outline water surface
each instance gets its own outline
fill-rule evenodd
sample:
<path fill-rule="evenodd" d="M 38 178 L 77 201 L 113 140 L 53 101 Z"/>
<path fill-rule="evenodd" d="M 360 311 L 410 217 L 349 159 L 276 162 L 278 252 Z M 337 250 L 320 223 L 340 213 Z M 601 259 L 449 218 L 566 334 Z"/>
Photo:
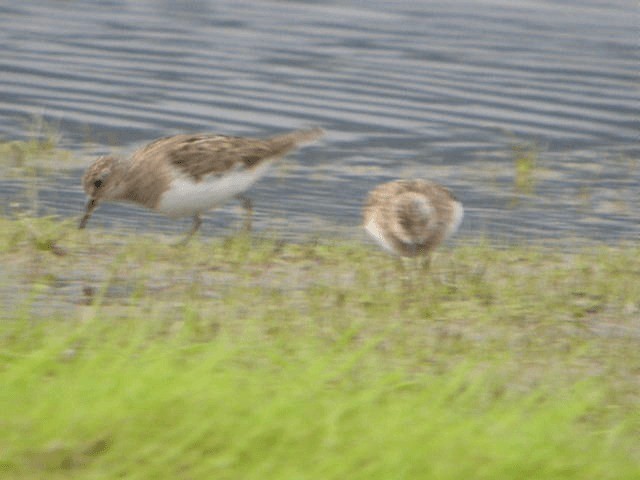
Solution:
<path fill-rule="evenodd" d="M 210 131 L 239 135 L 265 136 L 293 128 L 320 125 L 328 131 L 324 141 L 289 158 L 253 189 L 256 228 L 291 238 L 330 232 L 359 236 L 360 208 L 367 191 L 380 182 L 402 177 L 424 177 L 449 186 L 467 207 L 459 238 L 467 241 L 482 235 L 515 242 L 564 238 L 612 242 L 640 239 L 640 91 L 637 2 L 629 0 L 524 1 L 488 0 L 369 2 L 296 1 L 86 1 L 34 0 L 0 4 L 0 136 L 7 140 L 25 138 L 25 119 L 39 115 L 59 129 L 62 145 L 83 158 L 77 166 L 61 165 L 59 174 L 37 180 L 39 212 L 79 217 L 85 200 L 78 179 L 95 154 L 128 153 L 152 139 L 174 133 Z M 174 232 L 187 228 L 189 220 L 175 222 L 133 206 L 113 204 L 99 208 L 90 224 Z M 512 146 L 531 144 L 538 149 L 531 192 L 515 188 Z M 206 216 L 204 235 L 216 235 L 240 225 L 239 207 L 232 203 Z M 2 177 L 0 191 L 4 205 L 27 204 L 28 182 Z"/>

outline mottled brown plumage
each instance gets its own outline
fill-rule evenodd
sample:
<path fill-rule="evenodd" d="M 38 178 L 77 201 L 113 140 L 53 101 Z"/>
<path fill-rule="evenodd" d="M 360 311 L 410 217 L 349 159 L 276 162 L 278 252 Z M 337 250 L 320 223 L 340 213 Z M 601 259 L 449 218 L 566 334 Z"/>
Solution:
<path fill-rule="evenodd" d="M 168 163 L 198 181 L 205 175 L 212 174 L 217 175 L 222 174 L 234 168 L 252 168 L 266 159 L 283 156 L 301 143 L 314 140 L 322 134 L 320 128 L 307 131 L 299 131 L 264 139 L 251 138 L 209 134 L 179 135 L 157 139 L 133 154 L 132 163 L 146 163 L 152 159 Z"/>
<path fill-rule="evenodd" d="M 194 217 L 194 225 L 190 234 L 194 234 L 200 224 L 200 214 L 233 197 L 240 197 L 249 209 L 250 201 L 241 194 L 267 172 L 267 166 L 300 145 L 313 142 L 324 133 L 320 128 L 301 130 L 264 139 L 237 137 L 213 134 L 177 135 L 158 139 L 139 149 L 128 160 L 109 156 L 97 159 L 87 170 L 83 178 L 83 187 L 89 198 L 85 214 L 80 223 L 80 228 L 84 228 L 93 211 L 101 201 L 124 201 L 133 202 L 173 217 L 190 215 Z"/>
<path fill-rule="evenodd" d="M 456 231 L 462 219 L 463 213 L 462 204 L 443 186 L 423 180 L 399 180 L 380 185 L 370 192 L 363 210 L 364 226 L 368 233 L 386 250 L 401 256 L 410 256 L 427 255 L 445 239 Z"/>

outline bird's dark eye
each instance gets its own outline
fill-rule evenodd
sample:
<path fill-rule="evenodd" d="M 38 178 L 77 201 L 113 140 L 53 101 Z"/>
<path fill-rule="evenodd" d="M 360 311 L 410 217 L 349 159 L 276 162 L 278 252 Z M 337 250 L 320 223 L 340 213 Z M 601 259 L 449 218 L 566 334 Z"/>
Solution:
<path fill-rule="evenodd" d="M 100 188 L 102 185 L 102 180 L 97 180 L 94 182 L 94 186 L 97 188 Z"/>

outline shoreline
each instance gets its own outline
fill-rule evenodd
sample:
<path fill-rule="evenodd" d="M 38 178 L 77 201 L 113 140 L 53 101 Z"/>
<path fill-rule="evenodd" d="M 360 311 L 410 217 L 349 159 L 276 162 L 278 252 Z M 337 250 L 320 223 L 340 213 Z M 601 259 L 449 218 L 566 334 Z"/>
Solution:
<path fill-rule="evenodd" d="M 10 478 L 64 478 L 72 472 L 76 478 L 136 474 L 156 478 L 175 478 L 188 471 L 194 479 L 226 474 L 230 478 L 282 478 L 292 471 L 306 473 L 308 478 L 360 478 L 364 461 L 368 477 L 386 478 L 403 465 L 416 476 L 437 468 L 443 478 L 455 479 L 480 469 L 493 479 L 513 479 L 513 471 L 534 473 L 550 478 L 631 478 L 640 466 L 638 403 L 640 360 L 640 251 L 636 245 L 583 247 L 570 252 L 532 246 L 500 248 L 485 244 L 439 248 L 429 271 L 406 269 L 372 245 L 357 242 L 320 240 L 300 244 L 244 235 L 212 239 L 195 238 L 184 248 L 169 245 L 180 237 L 92 229 L 79 232 L 75 221 L 25 217 L 14 220 L 0 219 L 0 297 L 4 307 L 0 327 L 0 409 L 10 421 L 0 432 L 0 469 Z"/>

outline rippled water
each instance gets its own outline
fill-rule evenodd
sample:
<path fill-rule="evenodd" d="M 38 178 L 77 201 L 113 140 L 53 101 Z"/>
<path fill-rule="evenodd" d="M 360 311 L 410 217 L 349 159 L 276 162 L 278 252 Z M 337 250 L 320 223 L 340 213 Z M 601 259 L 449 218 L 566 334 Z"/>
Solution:
<path fill-rule="evenodd" d="M 324 141 L 291 157 L 253 189 L 257 228 L 290 237 L 334 230 L 359 236 L 360 207 L 367 191 L 380 182 L 400 177 L 424 177 L 447 184 L 467 206 L 460 238 L 472 239 L 480 234 L 515 241 L 571 237 L 607 241 L 640 239 L 640 52 L 638 46 L 638 5 L 634 0 L 483 0 L 367 2 L 241 0 L 237 1 L 96 1 L 0 1 L 0 136 L 8 140 L 25 137 L 24 119 L 38 114 L 59 127 L 63 145 L 90 161 L 94 154 L 112 152 L 126 153 L 157 137 L 180 132 L 202 131 L 261 136 L 304 126 L 321 125 L 329 132 Z M 85 200 L 79 184 L 82 168 L 64 168 L 62 174 L 38 180 L 40 211 L 70 217 L 80 215 Z M 99 209 L 89 225 L 111 224 L 171 232 L 186 228 L 190 221 L 174 222 L 133 206 L 113 204 Z M 533 173 L 533 192 L 515 188 L 512 145 L 535 144 L 539 152 Z M 208 236 L 239 225 L 239 208 L 232 203 L 208 215 L 204 230 Z M 25 184 L 17 179 L 0 179 L 0 194 L 5 204 L 24 202 Z"/>

